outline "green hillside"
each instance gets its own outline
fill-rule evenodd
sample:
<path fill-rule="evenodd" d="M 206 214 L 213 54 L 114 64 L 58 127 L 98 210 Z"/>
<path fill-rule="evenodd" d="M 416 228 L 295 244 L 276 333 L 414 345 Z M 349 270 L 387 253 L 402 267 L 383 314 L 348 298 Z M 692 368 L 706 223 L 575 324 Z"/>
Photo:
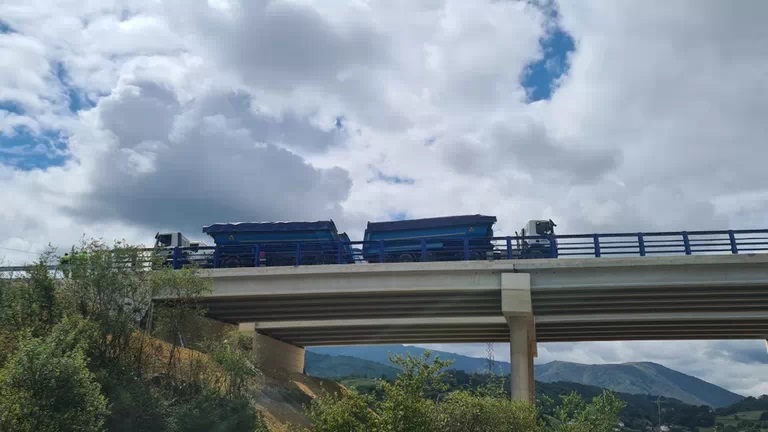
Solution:
<path fill-rule="evenodd" d="M 320 354 L 307 350 L 305 360 L 305 372 L 309 375 L 322 378 L 334 379 L 355 377 L 358 378 L 375 378 L 394 379 L 400 371 L 394 367 L 371 361 L 348 356 L 335 356 Z"/>

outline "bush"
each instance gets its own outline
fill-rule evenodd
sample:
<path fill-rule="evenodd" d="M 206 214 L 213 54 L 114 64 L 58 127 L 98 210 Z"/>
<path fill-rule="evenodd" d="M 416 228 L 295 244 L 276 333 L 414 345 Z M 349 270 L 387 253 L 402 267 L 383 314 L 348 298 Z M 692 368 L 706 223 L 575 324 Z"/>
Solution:
<path fill-rule="evenodd" d="M 619 422 L 619 413 L 625 404 L 612 392 L 606 391 L 600 395 L 594 398 L 590 403 L 586 403 L 580 396 L 575 393 L 563 397 L 560 405 L 556 408 L 553 416 L 548 419 L 548 430 L 555 432 L 612 432 L 616 429 Z"/>
<path fill-rule="evenodd" d="M 165 399 L 176 401 L 169 408 L 168 426 L 167 431 L 172 432 L 267 432 L 268 430 L 262 418 L 247 398 L 230 399 L 225 398 L 215 392 L 200 388 L 180 386 L 165 394 Z"/>
<path fill-rule="evenodd" d="M 369 432 L 374 421 L 371 411 L 368 407 L 370 400 L 355 393 L 342 395 L 324 395 L 315 399 L 308 410 L 307 415 L 314 428 L 313 432 Z"/>
<path fill-rule="evenodd" d="M 31 338 L 22 342 L 19 348 L 0 371 L 0 430 L 24 432 L 66 432 L 70 431 L 87 432 L 103 430 L 104 420 L 108 412 L 106 399 L 102 394 L 93 374 L 86 368 L 86 363 L 82 351 L 76 350 L 62 353 L 53 341 Z"/>
<path fill-rule="evenodd" d="M 513 401 L 503 391 L 503 382 L 492 382 L 475 392 L 461 391 L 447 392 L 443 370 L 450 363 L 432 358 L 428 351 L 420 358 L 396 356 L 390 359 L 403 371 L 393 383 L 378 381 L 379 398 L 364 397 L 354 393 L 337 396 L 324 396 L 314 400 L 308 411 L 309 417 L 317 432 L 335 431 L 406 432 L 564 432 L 614 432 L 619 422 L 618 414 L 624 404 L 612 393 L 605 392 L 588 403 L 575 394 L 565 397 L 560 405 L 548 407 L 550 415 L 544 415 L 531 403 L 520 401 Z"/>
<path fill-rule="evenodd" d="M 464 391 L 459 391 L 448 395 L 444 402 L 440 403 L 435 416 L 435 430 L 451 432 L 536 432 L 541 430 L 538 421 L 538 413 L 534 406 L 526 402 L 514 401 L 507 397 L 495 396 L 483 396 Z"/>

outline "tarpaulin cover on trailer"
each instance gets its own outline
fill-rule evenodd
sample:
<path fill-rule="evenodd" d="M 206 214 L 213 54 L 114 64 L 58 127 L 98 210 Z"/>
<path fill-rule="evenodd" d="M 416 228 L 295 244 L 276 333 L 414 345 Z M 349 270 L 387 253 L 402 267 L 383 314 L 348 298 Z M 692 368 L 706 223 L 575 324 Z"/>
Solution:
<path fill-rule="evenodd" d="M 333 221 L 300 222 L 249 222 L 213 224 L 208 226 L 203 227 L 203 233 L 240 232 L 270 232 L 293 231 L 312 231 L 325 230 L 336 231 L 336 227 Z"/>
<path fill-rule="evenodd" d="M 367 228 L 366 232 L 378 232 L 435 228 L 462 225 L 491 225 L 497 221 L 496 216 L 472 215 L 462 215 L 458 216 L 453 216 L 396 221 L 380 222 L 368 222 Z"/>

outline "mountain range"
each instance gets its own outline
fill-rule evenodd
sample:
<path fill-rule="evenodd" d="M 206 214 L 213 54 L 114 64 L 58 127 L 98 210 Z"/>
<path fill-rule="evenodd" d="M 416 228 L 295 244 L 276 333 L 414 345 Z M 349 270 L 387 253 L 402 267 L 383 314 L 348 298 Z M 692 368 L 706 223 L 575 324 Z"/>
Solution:
<path fill-rule="evenodd" d="M 644 362 L 592 365 L 556 361 L 535 366 L 535 377 L 537 381 L 548 383 L 561 382 L 570 382 L 599 387 L 630 394 L 663 396 L 676 399 L 691 405 L 706 405 L 716 408 L 725 407 L 742 400 L 742 396 L 715 385 L 655 363 Z M 388 360 L 391 354 L 420 356 L 427 349 L 418 347 L 398 345 L 379 345 L 373 346 L 323 347 L 310 348 L 307 352 L 307 374 L 330 378 L 349 376 L 390 378 L 396 374 L 396 370 Z M 450 368 L 464 371 L 468 373 L 485 372 L 489 366 L 486 359 L 433 350 L 441 359 L 454 361 Z M 494 368 L 498 373 L 509 373 L 510 363 L 497 361 Z"/>

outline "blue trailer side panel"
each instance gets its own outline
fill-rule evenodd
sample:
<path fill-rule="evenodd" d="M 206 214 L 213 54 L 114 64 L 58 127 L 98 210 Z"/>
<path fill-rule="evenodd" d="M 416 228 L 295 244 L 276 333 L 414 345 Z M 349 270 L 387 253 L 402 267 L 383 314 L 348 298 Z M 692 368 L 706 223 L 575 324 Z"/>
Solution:
<path fill-rule="evenodd" d="M 258 245 L 260 253 L 265 256 L 267 265 L 287 265 L 303 263 L 338 263 L 338 246 L 341 239 L 333 221 L 318 221 L 316 222 L 274 222 L 213 224 L 203 228 L 203 232 L 212 237 L 216 245 L 220 246 L 221 259 L 229 264 L 225 266 L 241 266 L 253 261 L 254 246 Z"/>
<path fill-rule="evenodd" d="M 494 247 L 488 239 L 493 236 L 492 226 L 496 221 L 496 216 L 472 215 L 455 216 L 387 222 L 369 222 L 364 236 L 363 255 L 369 262 L 378 262 L 386 254 L 385 261 L 411 260 L 416 256 L 421 256 L 422 244 L 422 239 L 425 239 L 425 248 L 435 259 L 453 260 L 462 259 L 464 255 L 463 241 L 467 239 L 473 254 L 482 254 Z M 383 254 L 380 246 L 383 241 L 384 247 Z"/>

